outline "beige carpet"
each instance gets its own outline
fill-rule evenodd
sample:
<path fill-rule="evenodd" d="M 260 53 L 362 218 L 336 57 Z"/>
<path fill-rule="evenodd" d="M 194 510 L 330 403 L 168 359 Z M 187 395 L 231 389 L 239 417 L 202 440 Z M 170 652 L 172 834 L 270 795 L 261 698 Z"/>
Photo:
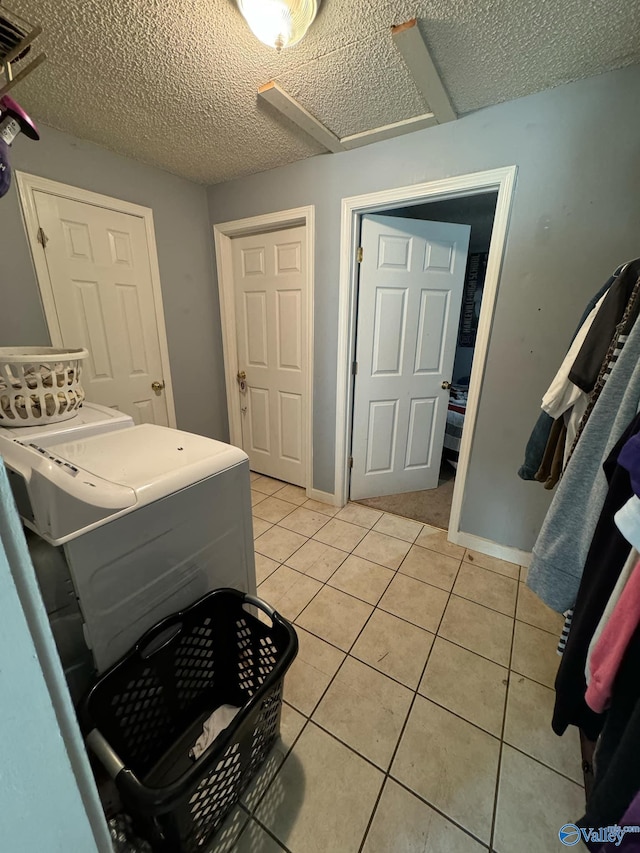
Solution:
<path fill-rule="evenodd" d="M 424 491 L 410 492 L 360 500 L 358 503 L 380 510 L 412 519 L 443 529 L 448 529 L 455 478 L 453 470 L 448 467 L 449 471 L 441 470 L 440 485 L 435 489 Z"/>

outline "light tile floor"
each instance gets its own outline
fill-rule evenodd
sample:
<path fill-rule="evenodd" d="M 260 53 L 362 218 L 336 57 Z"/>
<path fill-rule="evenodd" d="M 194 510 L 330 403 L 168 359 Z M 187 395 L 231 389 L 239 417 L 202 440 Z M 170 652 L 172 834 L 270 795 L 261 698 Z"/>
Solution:
<path fill-rule="evenodd" d="M 296 624 L 300 651 L 286 678 L 280 742 L 218 837 L 215 853 L 360 853 L 477 853 L 481 851 L 543 853 L 564 849 L 558 839 L 558 828 L 582 815 L 584 803 L 579 742 L 575 729 L 560 739 L 550 731 L 557 641 L 563 618 L 548 610 L 524 585 L 525 569 L 448 543 L 443 531 L 352 503 L 341 510 L 307 499 L 303 489 L 251 474 L 258 594 Z"/>

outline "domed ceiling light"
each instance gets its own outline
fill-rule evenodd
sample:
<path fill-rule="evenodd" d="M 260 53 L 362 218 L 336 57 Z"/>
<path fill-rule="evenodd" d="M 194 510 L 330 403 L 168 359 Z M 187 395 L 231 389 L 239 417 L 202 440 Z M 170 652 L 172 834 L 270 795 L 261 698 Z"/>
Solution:
<path fill-rule="evenodd" d="M 303 38 L 316 16 L 320 0 L 237 0 L 239 9 L 255 36 L 266 45 L 279 51 L 283 48 L 290 47 L 296 44 Z"/>

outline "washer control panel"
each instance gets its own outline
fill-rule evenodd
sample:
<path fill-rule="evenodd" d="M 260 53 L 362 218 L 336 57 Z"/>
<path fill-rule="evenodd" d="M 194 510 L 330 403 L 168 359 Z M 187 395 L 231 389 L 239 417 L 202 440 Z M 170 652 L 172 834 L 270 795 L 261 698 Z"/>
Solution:
<path fill-rule="evenodd" d="M 69 462 L 53 454 L 46 448 L 40 446 L 34 443 L 27 444 L 17 439 L 13 439 L 15 443 L 23 447 L 27 447 L 33 449 L 47 459 L 53 462 L 70 475 L 75 476 L 79 473 L 79 469 Z"/>

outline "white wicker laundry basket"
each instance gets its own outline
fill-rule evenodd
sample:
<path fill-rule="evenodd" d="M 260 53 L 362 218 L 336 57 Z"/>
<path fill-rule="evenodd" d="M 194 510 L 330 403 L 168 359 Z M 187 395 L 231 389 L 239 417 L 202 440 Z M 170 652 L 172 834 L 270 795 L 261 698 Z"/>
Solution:
<path fill-rule="evenodd" d="M 69 419 L 76 415 L 85 397 L 80 381 L 82 362 L 89 354 L 85 348 L 67 350 L 50 347 L 33 347 L 13 348 L 0 348 L 0 425 L 15 427 L 57 422 Z"/>

